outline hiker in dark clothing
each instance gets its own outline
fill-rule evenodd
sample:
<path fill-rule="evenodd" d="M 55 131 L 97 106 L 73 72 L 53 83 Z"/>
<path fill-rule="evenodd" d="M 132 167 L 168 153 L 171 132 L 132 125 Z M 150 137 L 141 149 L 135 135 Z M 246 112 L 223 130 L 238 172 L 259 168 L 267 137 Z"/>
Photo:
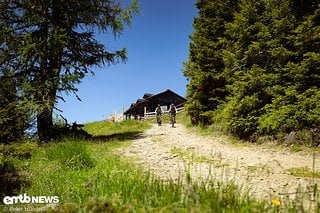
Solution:
<path fill-rule="evenodd" d="M 176 114 L 177 110 L 174 104 L 172 103 L 170 106 L 169 110 L 167 111 L 170 113 L 171 117 L 170 122 L 172 125 L 173 128 L 175 123 L 176 123 L 176 121 L 175 117 L 176 119 Z"/>
<path fill-rule="evenodd" d="M 161 116 L 162 114 L 162 110 L 160 105 L 159 103 L 155 111 L 157 120 L 158 126 L 161 126 L 162 122 Z"/>

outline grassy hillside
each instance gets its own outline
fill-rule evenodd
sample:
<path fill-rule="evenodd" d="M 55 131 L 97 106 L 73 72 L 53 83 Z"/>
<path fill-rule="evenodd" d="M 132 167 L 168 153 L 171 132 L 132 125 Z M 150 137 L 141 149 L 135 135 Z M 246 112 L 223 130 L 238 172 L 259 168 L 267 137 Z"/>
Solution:
<path fill-rule="evenodd" d="M 159 180 L 150 173 L 146 173 L 130 162 L 130 159 L 124 159 L 117 153 L 117 149 L 130 143 L 123 135 L 130 134 L 132 139 L 151 125 L 144 122 L 132 121 L 126 121 L 121 123 L 98 122 L 86 124 L 84 128 L 89 133 L 102 140 L 89 141 L 72 139 L 55 142 L 41 146 L 31 143 L 2 147 L 0 169 L 10 175 L 10 170 L 3 170 L 10 161 L 16 178 L 19 177 L 19 187 L 8 189 L 1 195 L 17 195 L 25 193 L 30 196 L 58 196 L 60 204 L 50 206 L 52 212 L 249 212 L 278 212 L 279 205 L 258 202 L 249 196 L 241 193 L 237 187 L 231 183 L 227 185 L 209 179 L 204 183 L 193 182 L 190 178 L 190 174 L 186 174 L 187 185 L 184 180 L 164 182 Z M 26 206 L 35 210 L 41 208 L 49 210 L 47 205 L 35 204 L 17 204 L 16 207 Z M 2 210 L 8 210 L 6 206 L 1 206 Z M 293 211 L 296 207 L 290 207 Z M 9 157 L 14 160 L 8 161 Z"/>
<path fill-rule="evenodd" d="M 124 120 L 126 121 L 113 123 L 106 121 L 102 121 L 89 123 L 85 124 L 84 128 L 83 129 L 94 136 L 100 136 L 104 135 L 107 136 L 123 134 L 132 133 L 142 132 L 151 126 L 148 123 L 135 121 L 136 120 Z"/>

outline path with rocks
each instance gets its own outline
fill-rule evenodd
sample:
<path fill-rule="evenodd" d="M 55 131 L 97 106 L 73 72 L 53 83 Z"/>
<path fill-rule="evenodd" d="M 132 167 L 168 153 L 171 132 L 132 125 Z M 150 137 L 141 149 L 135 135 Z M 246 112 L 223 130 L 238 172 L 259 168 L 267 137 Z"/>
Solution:
<path fill-rule="evenodd" d="M 231 143 L 227 137 L 221 136 L 213 137 L 201 136 L 188 130 L 183 126 L 178 124 L 176 128 L 171 128 L 169 124 L 165 124 L 162 126 L 153 125 L 151 129 L 145 131 L 141 137 L 133 141 L 131 145 L 119 150 L 122 156 L 128 157 L 145 169 L 153 172 L 161 179 L 171 179 L 176 180 L 185 176 L 189 164 L 192 180 L 212 178 L 218 181 L 223 182 L 233 181 L 239 186 L 246 190 L 249 189 L 251 194 L 260 199 L 269 199 L 276 198 L 283 199 L 288 196 L 294 199 L 298 188 L 310 191 L 316 182 L 320 186 L 320 178 L 296 177 L 290 174 L 289 169 L 296 168 L 308 168 L 312 171 L 314 165 L 315 171 L 320 172 L 320 156 L 319 152 L 315 153 L 299 152 L 293 152 L 288 149 L 263 145 L 247 144 L 243 146 Z M 312 193 L 310 193 L 310 198 L 312 201 Z"/>

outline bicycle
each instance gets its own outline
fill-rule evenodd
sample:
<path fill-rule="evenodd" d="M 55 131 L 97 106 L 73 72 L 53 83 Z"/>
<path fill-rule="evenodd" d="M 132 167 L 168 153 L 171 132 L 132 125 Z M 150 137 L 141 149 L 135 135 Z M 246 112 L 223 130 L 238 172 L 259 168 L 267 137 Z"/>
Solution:
<path fill-rule="evenodd" d="M 172 125 L 172 127 L 176 127 L 174 125 L 176 122 L 175 117 L 176 115 L 175 114 L 171 114 L 170 121 L 170 122 Z"/>
<path fill-rule="evenodd" d="M 162 124 L 161 114 L 160 114 L 156 116 L 158 125 L 159 126 L 163 125 Z"/>

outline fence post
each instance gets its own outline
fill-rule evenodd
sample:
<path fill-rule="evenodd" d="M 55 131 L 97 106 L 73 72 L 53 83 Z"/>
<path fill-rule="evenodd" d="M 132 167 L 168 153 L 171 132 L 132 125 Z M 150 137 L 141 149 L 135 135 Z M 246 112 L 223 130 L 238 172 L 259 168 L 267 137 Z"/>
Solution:
<path fill-rule="evenodd" d="M 122 106 L 122 114 L 121 112 L 122 122 L 124 119 L 124 106 Z"/>
<path fill-rule="evenodd" d="M 145 105 L 144 110 L 144 118 L 146 119 L 148 115 L 147 114 L 147 109 Z"/>

